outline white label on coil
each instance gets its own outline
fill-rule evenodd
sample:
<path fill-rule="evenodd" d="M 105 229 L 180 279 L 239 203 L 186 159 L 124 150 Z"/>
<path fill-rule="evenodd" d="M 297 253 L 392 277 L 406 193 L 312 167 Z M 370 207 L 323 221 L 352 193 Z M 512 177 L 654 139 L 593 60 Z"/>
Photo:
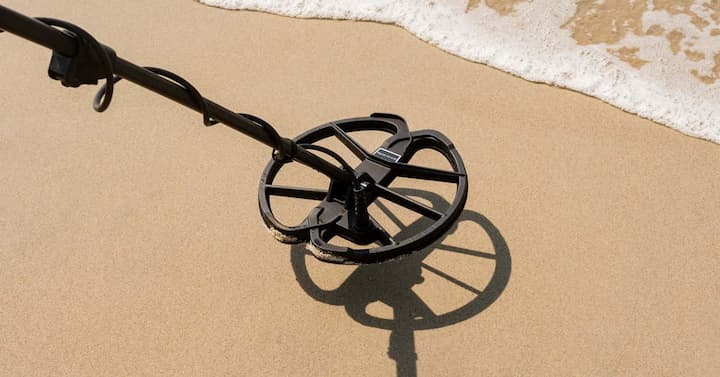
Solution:
<path fill-rule="evenodd" d="M 378 148 L 374 153 L 375 156 L 380 158 L 384 160 L 396 163 L 400 160 L 401 156 L 401 155 L 398 154 L 384 148 Z"/>

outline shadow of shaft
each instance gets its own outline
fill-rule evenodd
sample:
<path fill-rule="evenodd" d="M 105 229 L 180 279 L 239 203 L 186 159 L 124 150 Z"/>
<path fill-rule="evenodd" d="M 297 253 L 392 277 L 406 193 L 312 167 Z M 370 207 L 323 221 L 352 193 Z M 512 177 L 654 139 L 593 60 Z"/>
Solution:
<path fill-rule="evenodd" d="M 411 320 L 412 313 L 406 308 L 394 308 L 394 317 L 396 325 L 392 330 L 390 336 L 388 352 L 388 357 L 396 362 L 396 375 L 399 377 L 413 377 L 417 376 L 417 355 L 415 347 L 414 331 Z"/>

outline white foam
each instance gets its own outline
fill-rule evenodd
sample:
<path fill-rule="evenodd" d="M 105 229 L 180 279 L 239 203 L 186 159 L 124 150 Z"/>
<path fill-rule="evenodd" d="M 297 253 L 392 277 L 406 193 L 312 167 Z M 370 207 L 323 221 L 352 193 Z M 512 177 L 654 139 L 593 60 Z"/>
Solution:
<path fill-rule="evenodd" d="M 669 42 L 661 37 L 628 35 L 622 40 L 621 44 L 641 47 L 637 56 L 650 61 L 638 70 L 610 54 L 606 48 L 619 46 L 601 44 L 581 46 L 571 37 L 570 31 L 560 26 L 573 17 L 576 7 L 574 2 L 555 0 L 527 0 L 516 5 L 514 13 L 502 16 L 483 4 L 467 12 L 468 1 L 458 0 L 245 0 L 200 0 L 206 4 L 225 8 L 256 10 L 297 17 L 366 20 L 400 25 L 420 38 L 444 50 L 470 60 L 481 62 L 529 80 L 565 87 L 599 98 L 622 109 L 669 126 L 689 135 L 720 143 L 720 79 L 709 85 L 690 74 L 690 67 L 705 75 L 711 71 L 713 54 L 720 53 L 720 37 L 710 35 L 711 26 L 694 33 L 693 44 L 706 52 L 707 59 L 694 63 L 669 51 Z M 658 20 L 688 33 L 692 26 L 688 17 L 652 10 L 652 5 L 643 20 Z M 698 14 L 712 21 L 700 6 L 694 6 Z"/>

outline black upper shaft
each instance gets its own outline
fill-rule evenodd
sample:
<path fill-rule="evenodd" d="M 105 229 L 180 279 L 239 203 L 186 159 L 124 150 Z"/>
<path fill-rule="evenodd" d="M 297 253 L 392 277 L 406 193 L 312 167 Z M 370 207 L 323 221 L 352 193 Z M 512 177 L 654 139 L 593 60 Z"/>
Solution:
<path fill-rule="evenodd" d="M 77 56 L 80 49 L 87 48 L 74 37 L 37 20 L 0 5 L 0 29 L 19 36 L 39 44 L 65 56 L 72 57 Z M 163 77 L 113 54 L 112 69 L 114 74 L 199 112 L 203 110 L 186 89 L 179 85 Z M 265 129 L 254 122 L 206 98 L 202 98 L 207 114 L 216 120 L 271 147 L 276 148 L 275 142 L 268 134 Z M 295 150 L 292 159 L 310 167 L 336 180 L 349 180 L 348 172 L 343 170 L 299 146 L 295 146 L 293 140 L 282 138 L 283 148 L 287 150 Z"/>

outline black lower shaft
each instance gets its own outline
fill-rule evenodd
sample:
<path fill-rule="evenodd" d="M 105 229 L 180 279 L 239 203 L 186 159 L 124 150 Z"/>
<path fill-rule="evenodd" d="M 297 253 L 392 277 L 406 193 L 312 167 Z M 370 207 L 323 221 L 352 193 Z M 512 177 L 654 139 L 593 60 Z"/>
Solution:
<path fill-rule="evenodd" d="M 353 204 L 351 220 L 351 226 L 354 230 L 362 232 L 370 229 L 370 219 L 368 209 L 368 184 L 364 182 L 358 184 L 358 186 L 353 188 Z"/>

